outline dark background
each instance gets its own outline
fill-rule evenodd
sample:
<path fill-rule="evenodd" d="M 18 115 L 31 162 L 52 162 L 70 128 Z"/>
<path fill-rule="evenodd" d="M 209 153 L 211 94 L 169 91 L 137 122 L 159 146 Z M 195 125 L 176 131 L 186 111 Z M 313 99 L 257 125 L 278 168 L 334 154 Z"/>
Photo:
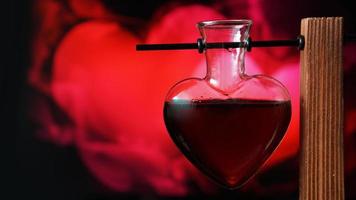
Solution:
<path fill-rule="evenodd" d="M 4 170 L 4 184 L 14 186 L 5 192 L 10 192 L 11 197 L 6 199 L 34 198 L 39 199 L 194 199 L 198 197 L 206 199 L 297 199 L 298 192 L 296 186 L 298 178 L 298 158 L 294 157 L 284 161 L 277 167 L 271 169 L 258 177 L 260 184 L 265 185 L 266 191 L 255 192 L 251 190 L 232 192 L 220 189 L 217 195 L 209 196 L 198 190 L 194 195 L 185 197 L 160 197 L 155 194 L 123 193 L 118 193 L 107 188 L 96 181 L 83 165 L 78 157 L 76 149 L 72 147 L 60 148 L 50 143 L 39 140 L 32 134 L 34 128 L 28 119 L 27 110 L 29 103 L 28 96 L 36 92 L 27 84 L 26 79 L 30 58 L 29 50 L 31 46 L 31 40 L 33 32 L 32 9 L 31 11 L 32 1 L 24 1 L 20 3 L 11 3 L 7 20 L 10 40 L 5 39 L 7 56 L 1 70 L 1 85 L 0 85 L 2 125 L 1 132 L 4 137 L 15 136 L 15 172 L 9 165 L 10 173 Z M 345 15 L 345 32 L 352 33 L 356 32 L 355 16 L 351 4 L 344 1 L 337 3 L 344 9 L 331 9 L 335 1 L 308 2 L 308 6 L 296 4 L 297 8 L 303 8 L 302 16 Z M 150 2 L 143 6 L 136 6 L 138 1 L 121 1 L 124 3 L 118 3 L 114 1 L 106 0 L 107 5 L 112 9 L 125 15 L 143 18 L 151 18 L 153 10 L 160 5 L 161 1 Z M 345 74 L 345 105 L 354 109 L 356 77 L 355 66 Z M 346 199 L 355 199 L 356 195 L 353 189 L 356 185 L 355 181 L 356 177 L 354 171 L 346 177 Z M 293 3 L 284 5 L 280 0 L 280 4 L 266 5 L 271 11 L 278 6 L 290 8 Z M 352 155 L 355 147 L 350 145 L 346 148 L 348 155 Z M 9 155 L 11 162 L 13 159 L 12 155 L 6 152 L 12 152 L 12 147 L 3 151 Z M 290 23 L 299 23 L 300 16 L 296 16 Z M 9 140 L 3 139 L 3 143 L 6 147 Z M 355 142 L 356 133 L 350 139 Z M 348 52 L 349 56 L 356 55 Z M 328 9 L 321 9 L 324 5 Z M 284 189 L 291 187 L 295 189 Z"/>

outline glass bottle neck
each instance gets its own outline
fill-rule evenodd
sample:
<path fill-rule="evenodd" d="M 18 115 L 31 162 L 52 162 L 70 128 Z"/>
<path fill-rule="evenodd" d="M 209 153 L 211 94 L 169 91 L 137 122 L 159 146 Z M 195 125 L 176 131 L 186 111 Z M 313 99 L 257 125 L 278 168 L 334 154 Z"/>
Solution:
<path fill-rule="evenodd" d="M 208 83 L 213 87 L 219 91 L 227 95 L 238 87 L 238 84 L 244 76 L 244 60 L 245 48 L 232 48 L 230 49 L 210 49 L 205 52 L 207 64 L 207 74 L 205 78 Z"/>
<path fill-rule="evenodd" d="M 206 49 L 205 53 L 207 62 L 207 74 L 205 78 L 209 85 L 210 85 L 218 91 L 226 95 L 236 90 L 240 81 L 244 78 L 244 64 L 245 48 L 230 48 L 228 49 Z M 249 31 L 251 24 L 251 20 L 218 20 L 216 21 L 212 21 L 202 22 L 198 24 L 199 29 L 202 36 L 206 43 L 233 42 L 244 42 L 248 37 Z"/>

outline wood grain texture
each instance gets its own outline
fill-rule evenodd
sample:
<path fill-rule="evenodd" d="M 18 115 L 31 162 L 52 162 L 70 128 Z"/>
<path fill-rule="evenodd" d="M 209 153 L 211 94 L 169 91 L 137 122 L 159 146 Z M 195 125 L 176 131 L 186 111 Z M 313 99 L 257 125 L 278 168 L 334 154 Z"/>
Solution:
<path fill-rule="evenodd" d="M 340 17 L 329 17 L 327 18 L 306 18 L 301 21 L 301 33 L 305 38 L 305 47 L 301 54 L 301 78 L 300 82 L 301 102 L 301 149 L 300 172 L 300 200 L 344 200 L 344 176 L 343 153 L 343 124 L 342 63 L 342 35 L 343 19 Z"/>

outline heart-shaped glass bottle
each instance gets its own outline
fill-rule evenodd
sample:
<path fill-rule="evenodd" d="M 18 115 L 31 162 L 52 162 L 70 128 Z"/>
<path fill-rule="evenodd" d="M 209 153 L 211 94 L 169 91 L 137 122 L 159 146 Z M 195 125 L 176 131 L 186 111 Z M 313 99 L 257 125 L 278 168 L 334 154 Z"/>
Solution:
<path fill-rule="evenodd" d="M 205 174 L 218 183 L 230 189 L 235 189 L 247 182 L 257 171 L 277 147 L 286 132 L 291 116 L 291 108 L 290 97 L 286 88 L 278 80 L 262 75 L 249 76 L 245 74 L 244 65 L 245 48 L 230 48 L 228 49 L 206 49 L 205 54 L 207 61 L 207 73 L 205 78 L 190 78 L 179 82 L 171 88 L 165 100 L 164 111 L 164 120 L 169 133 L 174 142 L 188 159 Z M 252 22 L 248 20 L 219 20 L 215 21 L 206 21 L 198 23 L 198 27 L 205 43 L 243 42 L 247 40 Z"/>

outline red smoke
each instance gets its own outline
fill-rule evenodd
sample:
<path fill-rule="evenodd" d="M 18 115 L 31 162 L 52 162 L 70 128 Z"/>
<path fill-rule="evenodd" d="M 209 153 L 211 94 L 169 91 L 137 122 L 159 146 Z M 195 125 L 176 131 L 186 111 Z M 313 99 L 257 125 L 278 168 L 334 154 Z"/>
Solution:
<path fill-rule="evenodd" d="M 64 111 L 73 123 L 69 126 L 55 124 L 50 117 L 42 113 L 41 120 L 47 130 L 41 136 L 61 145 L 75 145 L 78 149 L 82 160 L 95 177 L 107 186 L 117 191 L 152 190 L 161 195 L 183 195 L 189 192 L 187 181 L 194 181 L 204 189 L 209 187 L 205 180 L 186 160 L 170 140 L 163 123 L 162 113 L 165 94 L 174 83 L 185 78 L 194 76 L 203 77 L 205 72 L 204 56 L 192 51 L 136 52 L 135 45 L 139 43 L 191 42 L 200 37 L 195 27 L 196 22 L 209 19 L 221 19 L 225 18 L 222 14 L 209 7 L 197 5 L 175 7 L 168 12 L 158 16 L 145 29 L 144 37 L 129 30 L 119 23 L 124 17 L 109 12 L 98 0 L 85 1 L 81 0 L 68 1 L 69 10 L 64 8 L 58 1 L 42 1 L 38 10 L 44 19 L 40 23 L 38 36 L 34 43 L 35 52 L 34 61 L 29 76 L 31 84 L 40 91 L 52 98 L 59 108 Z M 274 60 L 270 53 L 262 50 L 257 50 L 252 55 L 248 55 L 246 67 L 248 73 L 267 73 L 278 79 L 287 86 L 291 94 L 293 110 L 292 120 L 285 139 L 268 162 L 267 167 L 296 154 L 298 150 L 299 125 L 299 66 L 297 53 L 291 55 L 281 50 L 275 50 L 276 57 L 282 54 L 289 59 L 279 62 Z M 268 27 L 264 27 L 264 20 L 255 1 L 250 1 L 252 6 L 249 11 L 249 17 L 257 21 L 251 31 L 262 29 L 268 34 Z M 52 72 L 45 74 L 41 72 L 52 50 L 53 56 L 50 60 Z M 265 34 L 266 40 L 271 35 Z M 86 22 L 79 23 L 84 18 Z M 62 31 L 69 28 L 68 32 Z"/>

